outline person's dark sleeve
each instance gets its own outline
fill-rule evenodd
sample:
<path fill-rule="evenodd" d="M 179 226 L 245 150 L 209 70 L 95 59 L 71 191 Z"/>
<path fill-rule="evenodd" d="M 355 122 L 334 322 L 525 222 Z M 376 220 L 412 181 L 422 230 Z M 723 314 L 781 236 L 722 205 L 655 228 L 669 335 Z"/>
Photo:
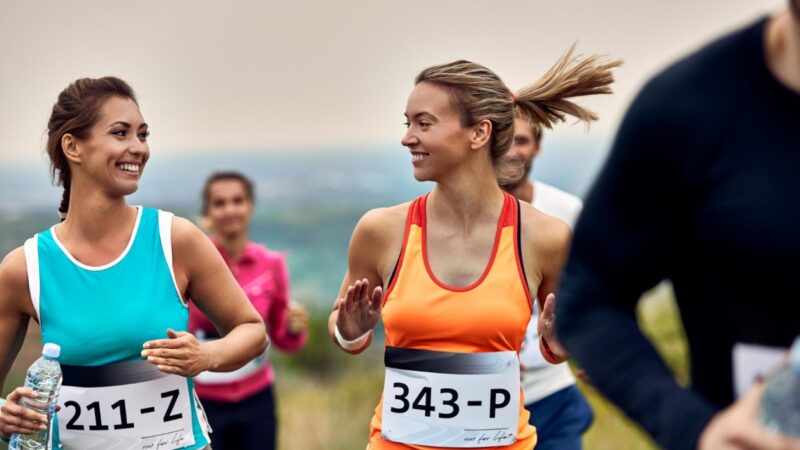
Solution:
<path fill-rule="evenodd" d="M 588 197 L 576 227 L 570 256 L 559 287 L 556 322 L 558 337 L 566 348 L 586 370 L 596 386 L 610 399 L 647 430 L 659 444 L 670 450 L 694 449 L 699 435 L 716 410 L 696 392 L 680 387 L 653 347 L 639 330 L 634 309 L 641 294 L 670 275 L 684 256 L 685 236 L 691 213 L 691 164 L 689 157 L 694 130 L 686 113 L 697 107 L 686 97 L 686 108 L 681 108 L 682 94 L 673 95 L 659 83 L 652 83 L 643 90 L 626 115 L 607 162 Z"/>

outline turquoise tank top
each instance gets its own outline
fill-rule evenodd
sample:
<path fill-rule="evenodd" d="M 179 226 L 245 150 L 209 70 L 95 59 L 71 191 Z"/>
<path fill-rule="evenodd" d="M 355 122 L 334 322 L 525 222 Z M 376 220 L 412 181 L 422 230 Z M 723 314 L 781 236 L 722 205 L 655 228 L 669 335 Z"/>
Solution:
<path fill-rule="evenodd" d="M 42 341 L 56 343 L 61 346 L 60 364 L 78 366 L 98 366 L 140 360 L 144 341 L 167 338 L 166 329 L 188 330 L 188 309 L 177 288 L 172 267 L 171 229 L 172 214 L 154 209 L 138 207 L 138 213 L 133 232 L 127 247 L 115 261 L 99 267 L 88 266 L 77 261 L 59 241 L 53 228 L 39 233 L 25 243 L 25 250 L 31 295 L 41 326 Z M 207 421 L 194 392 L 193 380 L 188 377 L 187 382 L 191 398 L 192 424 L 195 444 L 183 449 L 190 450 L 205 448 L 209 443 Z M 58 425 L 53 426 L 54 443 L 58 443 Z"/>

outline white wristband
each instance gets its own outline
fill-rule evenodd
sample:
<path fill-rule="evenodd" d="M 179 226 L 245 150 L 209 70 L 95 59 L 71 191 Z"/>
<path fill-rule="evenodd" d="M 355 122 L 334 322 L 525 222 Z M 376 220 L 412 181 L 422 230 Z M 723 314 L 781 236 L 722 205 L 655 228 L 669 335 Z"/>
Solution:
<path fill-rule="evenodd" d="M 372 332 L 372 330 L 370 330 L 361 336 L 355 339 L 351 340 L 347 340 L 343 338 L 336 324 L 334 332 L 336 340 L 343 349 L 352 351 L 357 350 L 362 348 Z"/>

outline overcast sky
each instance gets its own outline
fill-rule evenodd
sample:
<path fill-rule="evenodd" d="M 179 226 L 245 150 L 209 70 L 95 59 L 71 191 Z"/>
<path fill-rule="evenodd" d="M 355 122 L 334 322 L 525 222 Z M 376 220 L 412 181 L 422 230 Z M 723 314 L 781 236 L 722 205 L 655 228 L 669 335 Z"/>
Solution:
<path fill-rule="evenodd" d="M 41 160 L 46 120 L 58 93 L 75 77 L 115 75 L 129 81 L 137 92 L 145 119 L 151 126 L 151 151 L 173 154 L 229 150 L 278 151 L 296 148 L 357 148 L 398 143 L 403 131 L 403 111 L 416 74 L 426 66 L 465 57 L 494 69 L 513 90 L 535 79 L 575 40 L 583 53 L 604 53 L 626 60 L 618 71 L 614 96 L 583 101 L 601 115 L 601 121 L 590 129 L 589 138 L 612 135 L 627 105 L 646 79 L 668 63 L 711 38 L 782 8 L 786 0 L 615 0 L 498 0 L 488 1 L 454 0 L 326 0 L 317 2 L 246 0 L 147 0 L 132 2 L 101 0 L 0 0 L 0 164 Z M 556 133 L 583 135 L 583 126 L 561 126 Z"/>

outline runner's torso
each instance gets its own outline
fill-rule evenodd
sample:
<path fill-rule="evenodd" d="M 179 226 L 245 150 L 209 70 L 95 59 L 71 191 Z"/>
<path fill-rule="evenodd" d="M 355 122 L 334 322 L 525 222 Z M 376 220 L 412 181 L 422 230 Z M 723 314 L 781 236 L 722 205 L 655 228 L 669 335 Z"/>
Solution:
<path fill-rule="evenodd" d="M 505 194 L 503 209 L 500 216 L 491 257 L 481 277 L 471 285 L 463 287 L 448 286 L 433 275 L 428 262 L 426 243 L 426 196 L 416 199 L 409 207 L 405 239 L 394 277 L 387 290 L 382 314 L 386 335 L 387 385 L 384 390 L 385 399 L 379 404 L 371 424 L 370 450 L 448 448 L 440 438 L 429 436 L 420 440 L 427 442 L 439 442 L 434 445 L 414 443 L 420 441 L 419 437 L 408 437 L 406 424 L 399 430 L 384 430 L 384 400 L 394 423 L 410 423 L 419 419 L 424 427 L 441 425 L 443 416 L 448 424 L 457 422 L 467 416 L 485 417 L 487 425 L 491 414 L 499 419 L 501 408 L 491 409 L 492 394 L 497 406 L 506 400 L 504 391 L 508 391 L 519 403 L 505 406 L 513 409 L 513 435 L 510 443 L 487 448 L 530 450 L 536 442 L 535 428 L 528 424 L 528 415 L 520 396 L 517 354 L 520 349 L 531 314 L 531 300 L 520 261 L 518 240 L 519 206 L 512 196 Z M 452 442 L 461 441 L 458 446 L 468 446 L 463 441 L 497 438 L 490 432 L 470 433 L 461 426 L 451 430 Z M 479 377 L 496 378 L 499 383 L 494 391 L 471 382 Z M 427 395 L 423 386 L 410 385 L 422 374 L 431 387 Z M 516 379 L 504 370 L 516 367 Z M 393 433 L 392 440 L 385 438 L 386 433 Z"/>
<path fill-rule="evenodd" d="M 61 362 L 64 372 L 64 385 L 59 403 L 62 407 L 53 430 L 54 441 L 69 449 L 109 448 L 113 441 L 121 449 L 175 448 L 200 449 L 208 444 L 205 420 L 201 408 L 195 399 L 192 380 L 161 373 L 141 358 L 142 344 L 149 340 L 166 338 L 166 329 L 183 330 L 188 329 L 188 310 L 177 289 L 172 267 L 171 228 L 172 214 L 139 206 L 135 226 L 127 247 L 116 260 L 103 266 L 88 266 L 77 261 L 60 242 L 53 228 L 39 233 L 25 243 L 25 253 L 32 300 L 41 324 L 43 342 L 52 342 L 61 345 Z"/>

